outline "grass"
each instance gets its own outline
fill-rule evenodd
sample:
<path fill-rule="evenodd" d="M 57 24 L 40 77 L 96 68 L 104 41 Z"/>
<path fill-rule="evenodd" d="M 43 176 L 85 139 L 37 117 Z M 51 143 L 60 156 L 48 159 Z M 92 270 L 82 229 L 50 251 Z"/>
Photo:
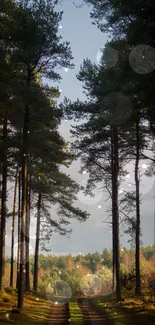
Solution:
<path fill-rule="evenodd" d="M 155 325 L 155 307 L 153 303 L 149 303 L 143 300 L 134 298 L 126 298 L 123 302 L 117 303 L 116 303 L 115 299 L 113 299 L 112 295 L 111 297 L 109 296 L 107 300 L 106 298 L 108 297 L 100 297 L 96 299 L 93 299 L 92 302 L 98 307 L 100 311 L 106 311 L 107 314 L 110 320 L 113 325 L 150 325 Z"/>
<path fill-rule="evenodd" d="M 70 316 L 70 324 L 73 325 L 82 325 L 84 324 L 82 314 L 77 302 L 74 299 L 72 302 L 71 300 L 69 304 Z"/>
<path fill-rule="evenodd" d="M 47 299 L 38 297 L 31 294 L 25 296 L 24 301 L 24 305 L 23 312 L 19 313 L 13 313 L 13 311 L 16 312 L 17 308 L 17 296 L 16 292 L 13 290 L 9 292 L 3 291 L 5 292 L 0 293 L 0 324 L 6 325 L 10 324 L 25 325 L 32 325 L 45 324 L 47 319 L 47 316 L 49 312 L 51 305 L 51 304 Z"/>
<path fill-rule="evenodd" d="M 106 311 L 107 315 L 108 315 L 112 325 L 155 325 L 155 307 L 153 298 L 145 296 L 145 299 L 128 298 L 126 297 L 124 301 L 117 304 L 113 295 L 102 297 L 97 297 L 91 300 L 97 306 L 101 312 Z M 0 293 L 0 324 L 5 325 L 11 325 L 15 324 L 20 325 L 43 325 L 47 324 L 47 321 L 51 307 L 51 302 L 48 301 L 44 295 L 39 294 L 35 296 L 32 294 L 25 295 L 23 312 L 19 313 L 15 313 L 11 312 L 17 310 L 17 294 L 15 290 L 8 290 Z M 83 325 L 84 323 L 81 311 L 75 298 L 69 302 L 70 320 L 70 325 Z"/>
<path fill-rule="evenodd" d="M 40 294 L 36 296 L 31 294 L 25 295 L 24 300 L 24 305 L 23 312 L 19 314 L 12 313 L 12 309 L 17 310 L 17 293 L 13 290 L 8 290 L 0 293 L 0 324 L 5 325 L 11 325 L 15 324 L 20 325 L 36 325 L 47 324 L 48 315 L 51 308 L 51 303 L 46 299 L 44 295 Z M 71 299 L 73 300 L 69 303 L 70 319 L 70 325 L 83 325 L 83 320 L 81 312 L 79 307 L 75 299 Z"/>

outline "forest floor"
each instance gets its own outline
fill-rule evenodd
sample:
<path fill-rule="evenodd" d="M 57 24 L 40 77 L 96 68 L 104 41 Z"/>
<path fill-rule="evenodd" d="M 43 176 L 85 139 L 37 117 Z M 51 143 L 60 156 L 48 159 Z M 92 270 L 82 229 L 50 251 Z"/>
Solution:
<path fill-rule="evenodd" d="M 68 325 L 69 314 L 68 303 L 61 304 L 57 302 L 50 302 L 45 298 L 47 297 L 38 295 L 36 296 L 29 294 L 25 295 L 23 312 L 19 312 L 17 308 L 17 293 L 14 291 L 10 292 L 6 291 L 0 294 L 0 324 L 5 325 L 10 325 L 14 324 L 21 325 L 58 325 L 63 324 Z"/>
<path fill-rule="evenodd" d="M 116 303 L 115 299 L 107 299 L 107 297 L 101 297 L 93 299 L 92 302 L 101 312 L 104 311 L 108 316 L 111 323 L 111 324 L 116 325 L 155 325 L 155 300 L 154 298 L 149 296 L 145 296 L 145 298 L 143 297 L 142 299 L 138 298 L 127 298 L 127 297 L 122 301 L 118 303 Z"/>
<path fill-rule="evenodd" d="M 14 324 L 21 325 L 85 325 L 93 324 L 94 325 L 110 325 L 108 324 L 117 325 L 155 325 L 155 306 L 153 300 L 148 297 L 144 299 L 126 298 L 122 303 L 116 303 L 112 296 L 106 297 L 99 297 L 92 299 L 72 300 L 68 304 L 52 303 L 43 297 L 30 294 L 26 295 L 24 299 L 24 308 L 22 313 L 19 313 L 17 309 L 17 295 L 15 291 L 6 291 L 0 294 L 0 324 L 4 325 Z"/>

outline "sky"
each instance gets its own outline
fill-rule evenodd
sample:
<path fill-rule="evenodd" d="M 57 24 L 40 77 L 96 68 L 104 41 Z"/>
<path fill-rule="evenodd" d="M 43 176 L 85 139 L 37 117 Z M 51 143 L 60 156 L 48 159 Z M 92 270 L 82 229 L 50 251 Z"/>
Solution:
<path fill-rule="evenodd" d="M 59 11 L 64 11 L 63 18 L 61 22 L 59 32 L 63 37 L 64 41 L 69 41 L 74 59 L 75 69 L 66 71 L 61 70 L 62 81 L 60 83 L 58 88 L 62 90 L 60 100 L 63 101 L 64 95 L 73 101 L 78 98 L 82 100 L 86 98 L 83 93 L 82 84 L 77 80 L 76 76 L 84 59 L 88 58 L 93 62 L 97 63 L 100 56 L 100 49 L 103 48 L 108 39 L 107 35 L 103 34 L 96 26 L 92 25 L 90 17 L 90 8 L 85 5 L 77 9 L 71 0 L 64 0 L 58 8 Z M 72 234 L 67 238 L 58 234 L 54 234 L 51 241 L 47 246 L 52 251 L 48 254 L 73 254 L 93 252 L 97 251 L 102 252 L 104 248 L 112 249 L 112 242 L 111 225 L 103 222 L 107 220 L 108 214 L 107 210 L 109 210 L 111 201 L 107 201 L 108 195 L 105 191 L 97 189 L 94 198 L 84 197 L 82 193 L 79 193 L 77 203 L 76 203 L 81 209 L 86 210 L 90 213 L 90 217 L 85 223 L 80 223 L 74 220 L 71 221 Z M 142 239 L 144 246 L 153 244 L 154 236 L 153 226 L 154 218 L 154 205 L 153 201 L 154 189 L 154 181 L 143 176 L 142 181 L 142 192 L 144 200 L 141 206 L 142 228 L 144 234 Z M 80 184 L 85 185 L 88 176 L 86 172 L 84 175 L 79 174 L 80 166 L 80 161 L 73 163 L 67 171 L 71 176 L 75 180 Z M 60 128 L 60 131 L 66 141 L 70 141 L 70 123 L 63 121 Z M 32 221 L 33 236 L 31 233 L 31 253 L 34 253 L 35 243 L 34 237 L 35 231 L 35 218 L 32 217 Z M 129 247 L 127 235 L 123 234 L 123 229 L 121 226 L 121 247 Z M 123 190 L 132 183 L 133 171 L 133 166 L 128 166 L 131 179 L 127 179 L 124 185 Z M 51 207 L 50 213 L 53 218 L 57 218 L 55 207 Z M 8 251 L 10 246 L 10 240 L 8 237 L 7 241 Z"/>

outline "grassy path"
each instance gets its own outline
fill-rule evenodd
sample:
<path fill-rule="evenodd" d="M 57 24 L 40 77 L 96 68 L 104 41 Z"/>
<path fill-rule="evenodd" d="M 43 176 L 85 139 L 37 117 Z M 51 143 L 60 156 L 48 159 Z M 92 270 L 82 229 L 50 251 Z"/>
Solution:
<path fill-rule="evenodd" d="M 76 300 L 71 301 L 69 302 L 70 318 L 70 325 L 82 325 L 84 324 L 83 320 L 83 316 L 80 308 Z"/>

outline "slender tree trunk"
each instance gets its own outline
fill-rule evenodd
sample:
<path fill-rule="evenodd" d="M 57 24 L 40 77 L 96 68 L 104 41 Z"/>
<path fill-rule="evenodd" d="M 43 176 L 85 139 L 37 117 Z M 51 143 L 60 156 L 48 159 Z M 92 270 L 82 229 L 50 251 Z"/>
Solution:
<path fill-rule="evenodd" d="M 20 252 L 21 236 L 21 173 L 19 170 L 18 186 L 18 243 L 17 260 L 17 275 L 16 288 L 18 289 L 19 284 L 19 280 L 20 264 Z"/>
<path fill-rule="evenodd" d="M 114 231 L 113 236 L 114 234 L 114 242 L 115 250 L 114 248 L 115 258 L 114 256 L 115 261 L 115 265 L 116 271 L 115 269 L 116 275 L 116 297 L 117 301 L 121 301 L 121 288 L 120 269 L 120 249 L 119 230 L 119 220 L 118 201 L 118 184 L 119 166 L 118 147 L 118 131 L 117 127 L 113 127 L 113 145 L 114 143 L 113 150 L 113 187 L 113 199 L 113 215 Z"/>
<path fill-rule="evenodd" d="M 113 274 L 112 281 L 112 292 L 116 291 L 115 290 L 115 257 L 114 244 L 113 247 L 113 253 L 112 257 L 113 261 L 112 268 L 112 276 Z"/>
<path fill-rule="evenodd" d="M 21 221 L 21 235 L 20 254 L 20 269 L 19 278 L 18 297 L 18 308 L 21 309 L 23 308 L 23 301 L 25 286 L 25 262 L 26 244 L 25 240 L 26 228 L 26 220 L 27 200 L 27 154 L 25 150 L 24 150 L 23 156 L 22 171 L 22 192 Z M 27 114 L 24 115 L 26 115 L 25 118 L 23 136 L 23 140 L 25 143 L 25 130 L 27 126 Z M 24 148 L 25 149 L 25 145 Z"/>
<path fill-rule="evenodd" d="M 2 193 L 2 169 L 1 171 L 2 167 L 0 163 L 0 201 L 1 199 L 2 194 L 1 196 Z M 0 235 L 1 233 L 1 212 L 0 214 Z M 0 252 L 1 250 L 1 239 L 0 241 Z"/>
<path fill-rule="evenodd" d="M 27 213 L 26 228 L 26 263 L 25 267 L 26 271 L 26 291 L 30 291 L 30 280 L 29 263 L 29 238 L 30 222 L 30 211 L 31 205 L 30 207 L 31 199 L 31 194 L 30 185 L 28 191 L 27 209 Z"/>
<path fill-rule="evenodd" d="M 139 118 L 137 118 L 136 129 L 136 154 L 135 171 L 135 175 L 136 193 L 136 247 L 135 258 L 136 276 L 136 284 L 135 295 L 138 296 L 141 294 L 141 288 L 140 269 L 140 194 L 139 183 L 140 185 L 139 178 L 139 168 L 140 150 L 140 144 L 139 125 Z"/>
<path fill-rule="evenodd" d="M 20 272 L 19 277 L 18 298 L 18 308 L 21 310 L 23 307 L 23 302 L 25 287 L 25 273 L 26 275 L 25 265 L 26 243 L 25 238 L 26 232 L 27 202 L 27 190 L 28 170 L 28 163 L 27 142 L 28 132 L 29 112 L 29 106 L 27 105 L 26 104 L 24 117 L 23 132 L 23 143 L 22 164 L 22 197 L 21 218 L 21 239 L 20 260 Z M 29 89 L 30 85 L 30 77 L 28 77 L 27 86 Z"/>
<path fill-rule="evenodd" d="M 3 121 L 3 143 L 2 162 L 2 189 L 1 208 L 1 223 L 0 246 L 0 289 L 1 291 L 4 285 L 3 281 L 5 272 L 5 244 L 6 226 L 7 206 L 6 207 L 7 195 L 7 113 L 5 110 L 5 115 Z"/>
<path fill-rule="evenodd" d="M 15 179 L 14 195 L 13 210 L 12 227 L 12 235 L 11 252 L 11 264 L 10 262 L 11 266 L 10 279 L 10 287 L 13 287 L 13 271 L 14 267 L 13 269 L 14 261 L 14 241 L 15 225 L 16 209 L 16 201 L 17 193 L 18 177 L 18 166 L 17 169 Z"/>
<path fill-rule="evenodd" d="M 34 269 L 33 287 L 33 289 L 36 293 L 37 292 L 38 286 L 38 262 L 39 250 L 40 234 L 40 218 L 41 202 L 41 193 L 39 193 L 38 198 L 37 214 L 37 218 L 36 233 L 36 241 L 35 252 Z"/>
<path fill-rule="evenodd" d="M 112 287 L 113 293 L 115 290 L 115 272 L 116 268 L 115 261 L 115 230 L 114 213 L 114 207 L 113 192 L 114 186 L 113 181 L 114 183 L 114 176 L 113 178 L 114 172 L 114 154 L 113 149 L 114 145 L 113 140 L 113 136 L 111 136 L 111 175 L 112 191 L 112 272 L 113 276 L 112 281 Z"/>

